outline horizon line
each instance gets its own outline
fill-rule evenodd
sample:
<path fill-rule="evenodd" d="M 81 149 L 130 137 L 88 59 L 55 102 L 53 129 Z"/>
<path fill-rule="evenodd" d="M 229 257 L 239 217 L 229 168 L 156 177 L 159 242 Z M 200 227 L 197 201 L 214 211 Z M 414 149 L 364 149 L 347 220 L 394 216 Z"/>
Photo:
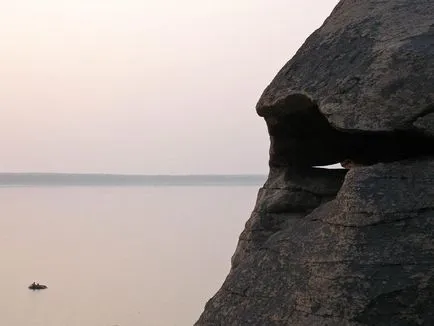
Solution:
<path fill-rule="evenodd" d="M 179 173 L 169 174 L 165 173 L 151 174 L 144 174 L 134 173 L 130 174 L 126 173 L 116 173 L 94 172 L 11 172 L 1 171 L 0 175 L 8 174 L 10 175 L 14 174 L 18 174 L 25 175 L 23 174 L 32 175 L 84 175 L 82 176 L 91 175 L 96 175 L 119 176 L 263 176 L 269 173 Z"/>

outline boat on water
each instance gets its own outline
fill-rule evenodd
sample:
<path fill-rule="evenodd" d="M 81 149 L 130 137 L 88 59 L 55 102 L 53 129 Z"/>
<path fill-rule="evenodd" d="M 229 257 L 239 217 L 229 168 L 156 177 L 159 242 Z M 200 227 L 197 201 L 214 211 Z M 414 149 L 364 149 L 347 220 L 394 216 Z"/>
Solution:
<path fill-rule="evenodd" d="M 32 290 L 38 290 L 47 289 L 47 287 L 48 286 L 37 283 L 33 282 L 28 288 Z"/>

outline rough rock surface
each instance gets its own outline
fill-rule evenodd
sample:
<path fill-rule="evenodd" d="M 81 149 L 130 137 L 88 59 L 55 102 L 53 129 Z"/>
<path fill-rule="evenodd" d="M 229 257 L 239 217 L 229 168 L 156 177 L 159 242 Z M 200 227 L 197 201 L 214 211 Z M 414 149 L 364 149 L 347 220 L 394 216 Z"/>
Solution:
<path fill-rule="evenodd" d="M 340 2 L 323 26 L 310 37 L 296 55 L 279 73 L 264 93 L 257 106 L 258 113 L 265 118 L 270 135 L 270 172 L 267 182 L 260 190 L 254 210 L 241 235 L 232 262 L 232 268 L 222 287 L 206 306 L 196 326 L 263 325 L 350 326 L 379 325 L 389 326 L 434 325 L 434 34 L 434 0 L 345 0 Z M 343 160 L 355 162 L 350 170 L 326 170 L 312 166 L 339 162 Z"/>
<path fill-rule="evenodd" d="M 280 104 L 293 101 L 291 98 L 305 94 L 318 104 L 320 110 L 335 127 L 346 130 L 385 131 L 410 128 L 412 122 L 420 117 L 434 111 L 434 59 L 434 5 L 432 0 L 342 0 L 322 27 L 310 36 L 295 56 L 285 65 L 262 95 L 257 108 L 259 115 L 266 117 L 269 113 L 270 108 L 277 110 Z"/>
<path fill-rule="evenodd" d="M 242 236 L 232 269 L 219 292 L 208 303 L 197 325 L 385 325 L 434 325 L 434 158 L 417 161 L 406 161 L 355 168 L 349 171 L 336 198 L 320 206 L 307 215 L 292 213 L 312 209 L 328 186 L 328 179 L 311 188 L 297 191 L 291 180 L 275 180 L 275 185 L 265 186 L 260 192 L 256 209 L 244 232 L 247 236 Z M 275 192 L 268 198 L 263 197 L 263 192 Z M 297 199 L 303 202 L 305 207 L 298 203 Z"/>

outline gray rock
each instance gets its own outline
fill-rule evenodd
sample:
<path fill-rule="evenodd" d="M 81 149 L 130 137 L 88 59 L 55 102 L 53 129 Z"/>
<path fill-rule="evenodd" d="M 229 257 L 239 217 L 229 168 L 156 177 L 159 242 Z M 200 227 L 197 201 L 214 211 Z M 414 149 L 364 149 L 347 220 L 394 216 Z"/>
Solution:
<path fill-rule="evenodd" d="M 434 130 L 432 126 L 434 110 L 434 2 L 425 0 L 368 0 L 364 1 L 342 0 L 320 29 L 314 32 L 290 61 L 284 66 L 264 92 L 257 105 L 257 113 L 265 118 L 271 139 L 270 166 L 306 166 L 325 165 L 349 159 L 356 163 L 371 164 L 382 162 L 391 162 L 417 156 L 430 155 L 433 151 Z"/>
<path fill-rule="evenodd" d="M 282 69 L 264 92 L 257 106 L 257 110 L 260 115 L 266 117 L 273 111 L 281 110 L 283 102 L 286 110 L 292 101 L 294 109 L 300 110 L 311 105 L 311 101 L 316 103 L 320 111 L 334 127 L 343 130 L 372 131 L 388 131 L 412 128 L 412 122 L 434 110 L 434 3 L 430 0 L 393 0 L 389 1 L 377 0 L 342 0 L 322 27 L 310 36 L 298 52 Z"/>
<path fill-rule="evenodd" d="M 322 27 L 312 35 L 294 57 L 279 73 L 263 94 L 257 106 L 257 113 L 264 117 L 270 134 L 270 172 L 267 182 L 259 191 L 255 208 L 242 233 L 232 261 L 232 268 L 221 288 L 207 304 L 196 326 L 262 325 L 395 326 L 434 325 L 434 52 L 434 2 L 430 0 L 342 0 Z M 351 170 L 325 170 L 312 166 L 348 161 Z"/>
<path fill-rule="evenodd" d="M 336 170 L 316 169 L 308 168 L 296 171 L 286 168 L 272 168 L 267 181 L 264 186 L 259 191 L 256 204 L 250 219 L 246 224 L 246 228 L 240 236 L 238 245 L 235 253 L 232 258 L 232 267 L 236 267 L 250 253 L 261 248 L 270 237 L 277 232 L 288 228 L 291 224 L 296 223 L 302 218 L 312 211 L 321 204 L 329 201 L 335 197 L 342 183 L 346 173 L 346 170 Z"/>
<path fill-rule="evenodd" d="M 434 159 L 407 161 L 356 168 L 349 171 L 335 199 L 304 215 L 301 210 L 310 211 L 315 204 L 314 200 L 299 211 L 300 206 L 296 205 L 298 215 L 294 215 L 292 202 L 285 202 L 286 206 L 260 196 L 256 209 L 264 203 L 262 214 L 272 216 L 276 208 L 281 217 L 275 229 L 271 228 L 266 232 L 265 218 L 261 223 L 247 225 L 245 233 L 252 234 L 262 232 L 262 237 L 250 237 L 253 243 L 246 247 L 244 238 L 239 239 L 242 245 L 232 269 L 221 289 L 207 304 L 204 312 L 196 325 L 360 325 L 434 325 L 434 213 Z M 336 183 L 343 179 L 336 175 Z M 269 183 L 279 182 L 274 178 Z"/>
<path fill-rule="evenodd" d="M 428 136 L 434 137 L 434 113 L 431 113 L 417 119 L 413 124 L 414 126 L 420 130 L 421 130 Z"/>

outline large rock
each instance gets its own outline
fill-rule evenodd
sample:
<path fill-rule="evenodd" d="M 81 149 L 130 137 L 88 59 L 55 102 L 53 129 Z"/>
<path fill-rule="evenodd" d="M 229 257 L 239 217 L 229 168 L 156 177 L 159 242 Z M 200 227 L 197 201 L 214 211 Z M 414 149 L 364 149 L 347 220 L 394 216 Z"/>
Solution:
<path fill-rule="evenodd" d="M 257 106 L 257 112 L 265 118 L 270 135 L 270 174 L 264 187 L 260 189 L 254 210 L 241 235 L 232 262 L 232 268 L 222 287 L 208 303 L 196 325 L 307 325 L 349 326 L 376 325 L 434 325 L 434 46 L 434 1 L 428 0 L 345 0 L 340 2 L 323 26 L 310 37 L 296 55 L 279 73 L 264 93 Z M 326 170 L 313 166 L 339 162 L 348 159 L 356 166 L 350 170 Z"/>
<path fill-rule="evenodd" d="M 298 52 L 282 69 L 264 92 L 256 108 L 260 115 L 266 117 L 274 110 L 281 108 L 288 109 L 287 103 L 292 102 L 302 94 L 318 104 L 319 109 L 333 126 L 339 129 L 361 131 L 390 131 L 398 129 L 411 129 L 415 120 L 434 111 L 434 5 L 432 0 L 342 0 L 322 27 L 310 36 Z"/>
<path fill-rule="evenodd" d="M 304 216 L 293 214 L 302 207 L 290 198 L 288 202 L 281 203 L 259 197 L 256 214 L 281 217 L 273 232 L 262 231 L 262 237 L 250 237 L 251 243 L 242 238 L 235 264 L 219 292 L 208 303 L 197 325 L 332 325 L 434 325 L 434 159 L 417 161 L 407 161 L 356 168 L 349 171 L 341 188 L 335 198 Z M 274 230 L 267 224 L 274 224 L 275 218 L 256 223 L 255 229 L 248 222 L 246 233 L 254 234 L 266 229 Z M 290 180 L 270 189 L 283 192 L 293 187 Z M 311 194 L 318 197 L 322 189 L 315 189 Z M 306 198 L 305 203 L 316 201 Z M 266 187 L 260 192 L 271 190 Z"/>
<path fill-rule="evenodd" d="M 434 105 L 434 2 L 427 0 L 393 0 L 389 1 L 375 0 L 342 0 L 322 27 L 312 34 L 292 59 L 284 66 L 264 92 L 257 105 L 257 113 L 267 121 L 272 144 L 270 159 L 272 165 L 300 164 L 315 165 L 326 165 L 350 156 L 364 163 L 374 163 L 371 157 L 378 157 L 378 161 L 392 161 L 413 156 L 417 140 L 403 144 L 402 140 L 428 135 L 434 137 L 433 117 Z M 364 152 L 367 146 L 374 155 L 366 156 Z M 283 152 L 292 154 L 283 158 Z M 418 146 L 426 151 L 428 146 Z M 401 138 L 398 145 L 395 138 Z"/>

